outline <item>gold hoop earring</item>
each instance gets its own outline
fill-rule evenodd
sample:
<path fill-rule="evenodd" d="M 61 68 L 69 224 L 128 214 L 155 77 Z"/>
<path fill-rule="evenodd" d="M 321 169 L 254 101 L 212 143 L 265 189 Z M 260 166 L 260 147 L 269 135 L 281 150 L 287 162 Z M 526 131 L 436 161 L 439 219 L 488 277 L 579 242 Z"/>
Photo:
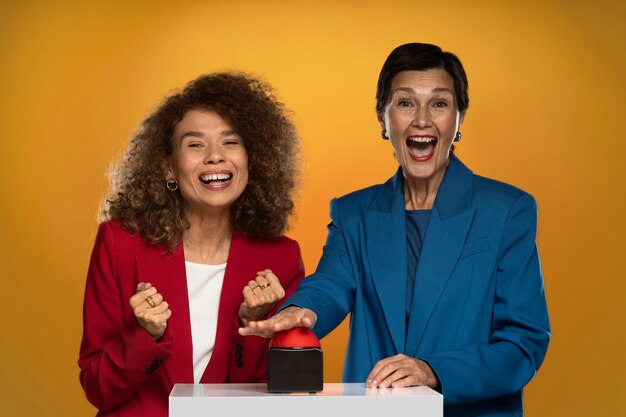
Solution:
<path fill-rule="evenodd" d="M 178 188 L 178 184 L 176 180 L 177 179 L 170 179 L 166 181 L 166 186 L 168 190 L 173 192 L 177 190 Z"/>

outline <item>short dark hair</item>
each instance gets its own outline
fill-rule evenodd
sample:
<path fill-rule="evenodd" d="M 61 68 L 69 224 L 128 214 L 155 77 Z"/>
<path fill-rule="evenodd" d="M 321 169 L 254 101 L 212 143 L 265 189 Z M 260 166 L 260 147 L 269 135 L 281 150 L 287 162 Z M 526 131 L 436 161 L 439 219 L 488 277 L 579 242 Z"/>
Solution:
<path fill-rule="evenodd" d="M 455 88 L 455 97 L 459 111 L 463 114 L 469 106 L 468 83 L 466 74 L 462 64 L 458 57 L 449 52 L 445 52 L 439 47 L 435 45 L 422 43 L 407 43 L 394 49 L 387 58 L 383 65 L 378 79 L 376 95 L 376 111 L 378 115 L 382 114 L 389 98 L 391 83 L 395 75 L 400 72 L 410 70 L 426 70 L 436 68 L 444 69 L 453 79 Z"/>

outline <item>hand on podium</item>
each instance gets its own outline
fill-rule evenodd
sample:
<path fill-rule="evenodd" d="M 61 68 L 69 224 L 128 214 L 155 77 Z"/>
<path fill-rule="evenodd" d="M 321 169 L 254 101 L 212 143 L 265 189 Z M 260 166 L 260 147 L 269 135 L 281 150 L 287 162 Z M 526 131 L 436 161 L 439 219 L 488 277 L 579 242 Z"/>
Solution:
<path fill-rule="evenodd" d="M 250 321 L 245 326 L 238 329 L 239 333 L 244 336 L 256 335 L 267 338 L 271 338 L 277 332 L 299 327 L 312 328 L 315 324 L 317 320 L 316 314 L 311 310 L 294 306 L 289 306 L 274 316 L 266 320 L 258 321 Z"/>

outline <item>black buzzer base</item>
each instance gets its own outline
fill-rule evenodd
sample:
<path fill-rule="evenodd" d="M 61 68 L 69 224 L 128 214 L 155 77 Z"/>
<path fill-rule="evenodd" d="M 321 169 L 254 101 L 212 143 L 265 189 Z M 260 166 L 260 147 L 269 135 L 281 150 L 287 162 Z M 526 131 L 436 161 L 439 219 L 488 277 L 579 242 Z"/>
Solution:
<path fill-rule="evenodd" d="M 268 391 L 273 393 L 300 392 L 318 392 L 323 390 L 323 362 L 322 351 L 318 348 L 300 348 L 296 349 L 280 348 L 270 348 L 268 355 L 268 366 L 267 379 Z"/>

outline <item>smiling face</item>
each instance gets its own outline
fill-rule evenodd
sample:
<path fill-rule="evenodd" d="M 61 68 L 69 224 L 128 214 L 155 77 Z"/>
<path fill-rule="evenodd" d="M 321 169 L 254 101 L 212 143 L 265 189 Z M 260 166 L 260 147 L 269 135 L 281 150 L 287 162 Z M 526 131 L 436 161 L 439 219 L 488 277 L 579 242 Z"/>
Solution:
<path fill-rule="evenodd" d="M 392 79 L 389 98 L 383 113 L 379 117 L 380 126 L 387 131 L 396 157 L 403 170 L 405 178 L 409 181 L 441 181 L 449 160 L 450 147 L 464 116 L 459 111 L 455 97 L 454 80 L 444 69 L 436 68 L 421 71 L 412 70 L 399 72 Z"/>
<path fill-rule="evenodd" d="M 175 178 L 178 182 L 181 194 L 188 205 L 188 210 L 207 213 L 226 210 L 244 192 L 248 179 L 248 155 L 242 139 L 229 123 L 216 113 L 202 110 L 190 110 L 185 113 L 182 119 L 176 126 L 172 140 L 173 150 L 170 160 L 170 167 L 167 173 L 167 179 Z"/>

